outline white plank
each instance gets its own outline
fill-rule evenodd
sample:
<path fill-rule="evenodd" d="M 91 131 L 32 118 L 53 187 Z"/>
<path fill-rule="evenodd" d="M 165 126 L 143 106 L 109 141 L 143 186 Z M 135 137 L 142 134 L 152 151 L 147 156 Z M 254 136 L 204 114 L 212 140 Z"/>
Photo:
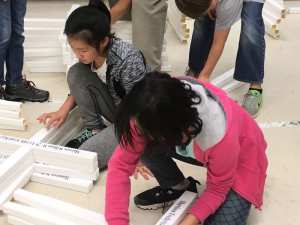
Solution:
<path fill-rule="evenodd" d="M 28 222 L 26 222 L 26 221 L 10 215 L 8 215 L 7 218 L 8 223 L 14 225 L 35 225 Z"/>
<path fill-rule="evenodd" d="M 78 224 L 65 220 L 64 220 L 56 216 L 38 209 L 31 207 L 11 202 L 7 202 L 4 206 L 4 211 L 9 215 L 11 215 L 19 218 L 32 224 L 41 225 L 76 225 Z"/>
<path fill-rule="evenodd" d="M 35 58 L 46 57 L 61 56 L 62 54 L 62 50 L 59 48 L 34 48 L 30 49 L 24 49 L 25 59 Z"/>
<path fill-rule="evenodd" d="M 7 101 L 3 100 L 0 99 L 0 109 L 2 110 L 6 110 L 20 112 L 22 107 L 22 103 L 18 102 Z"/>
<path fill-rule="evenodd" d="M 65 23 L 66 20 L 63 18 L 26 18 L 25 17 L 24 22 L 25 27 L 50 27 L 59 28 L 63 30 Z"/>
<path fill-rule="evenodd" d="M 156 224 L 157 225 L 176 225 L 180 223 L 183 218 L 186 214 L 187 211 L 197 197 L 197 194 L 192 192 L 187 191 L 183 193 L 181 197 L 177 200 L 175 202 L 171 207 L 161 218 Z"/>
<path fill-rule="evenodd" d="M 0 210 L 3 210 L 3 205 L 13 197 L 13 194 L 15 190 L 21 188 L 26 185 L 29 181 L 33 171 L 32 167 L 30 167 L 24 171 L 17 177 L 15 177 L 15 180 L 5 189 L 1 191 L 0 196 Z"/>
<path fill-rule="evenodd" d="M 24 28 L 25 34 L 26 36 L 26 33 L 29 33 L 33 35 L 57 35 L 57 36 L 63 33 L 63 29 L 60 27 L 43 27 L 45 26 L 39 27 L 29 27 L 25 26 Z"/>
<path fill-rule="evenodd" d="M 13 111 L 0 109 L 0 117 L 3 117 L 13 119 L 19 119 L 21 114 L 19 111 Z"/>
<path fill-rule="evenodd" d="M 27 126 L 26 124 L 25 119 L 21 118 L 20 119 L 16 119 L 10 118 L 0 117 L 0 129 L 4 129 L 17 130 L 26 130 Z"/>
<path fill-rule="evenodd" d="M 62 167 L 59 167 L 36 162 L 35 164 L 34 162 L 34 171 L 38 173 L 55 174 L 65 177 L 75 178 L 87 180 L 91 180 L 95 181 L 98 180 L 99 176 L 99 169 L 97 169 L 92 173 L 80 173 L 79 171 Z M 5 159 L 6 155 L 3 155 L 3 159 Z M 1 160 L 1 156 L 0 154 L 0 158 Z"/>
<path fill-rule="evenodd" d="M 81 225 L 106 225 L 105 219 L 103 215 L 90 210 L 85 209 L 75 205 L 43 195 L 34 193 L 21 189 L 14 192 L 14 200 L 21 203 L 32 207 L 37 208 L 55 215 L 59 217 Z"/>
<path fill-rule="evenodd" d="M 221 88 L 222 87 L 227 84 L 233 81 L 234 80 L 233 78 L 234 72 L 234 68 L 233 68 L 218 76 L 211 81 L 212 84 L 216 86 Z"/>
<path fill-rule="evenodd" d="M 13 174 L 16 169 L 16 165 L 23 166 L 26 168 L 26 167 L 31 165 L 33 162 L 33 153 L 31 149 L 26 148 L 22 147 L 23 148 L 20 148 L 7 159 L 5 163 L 1 164 L 0 169 L 0 179 L 2 182 L 12 176 L 10 175 Z"/>
<path fill-rule="evenodd" d="M 93 182 L 91 180 L 87 180 L 72 178 L 65 176 L 43 173 L 34 173 L 31 177 L 31 181 L 48 185 L 59 187 L 76 191 L 85 193 L 89 193 L 91 190 L 93 186 Z"/>
<path fill-rule="evenodd" d="M 300 14 L 300 7 L 290 7 L 288 11 L 289 11 L 290 14 Z"/>
<path fill-rule="evenodd" d="M 75 149 L 65 147 L 56 145 L 48 144 L 44 143 L 36 142 L 30 140 L 1 135 L 0 136 L 0 142 L 5 143 L 18 144 L 24 146 L 29 146 L 33 150 L 33 154 L 36 161 L 56 166 L 59 166 L 78 170 L 82 172 L 93 173 L 98 167 L 97 154 L 93 152 L 86 151 Z"/>

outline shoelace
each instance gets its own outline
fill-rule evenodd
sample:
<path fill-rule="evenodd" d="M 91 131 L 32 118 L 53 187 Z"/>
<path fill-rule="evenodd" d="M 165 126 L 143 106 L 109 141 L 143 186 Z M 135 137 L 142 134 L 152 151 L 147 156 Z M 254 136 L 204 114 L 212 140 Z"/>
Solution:
<path fill-rule="evenodd" d="M 25 79 L 23 81 L 25 85 L 25 87 L 31 89 L 35 89 L 36 86 L 34 82 L 33 81 L 29 81 Z"/>

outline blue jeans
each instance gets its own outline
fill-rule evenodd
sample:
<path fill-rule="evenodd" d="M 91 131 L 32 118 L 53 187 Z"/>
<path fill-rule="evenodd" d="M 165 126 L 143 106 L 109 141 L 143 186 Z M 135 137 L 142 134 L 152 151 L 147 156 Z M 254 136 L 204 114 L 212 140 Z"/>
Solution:
<path fill-rule="evenodd" d="M 251 2 L 244 2 L 241 17 L 241 25 L 242 23 L 239 45 L 236 61 L 234 79 L 249 83 L 262 83 L 264 76 L 265 48 L 265 41 L 264 37 L 265 33 L 265 28 L 262 16 L 263 3 Z M 213 40 L 215 28 L 215 21 L 211 20 L 207 16 L 195 20 L 193 33 L 189 55 L 189 67 L 192 72 L 196 74 L 200 73 L 205 65 Z"/>
<path fill-rule="evenodd" d="M 21 82 L 22 78 L 22 73 L 24 57 L 24 47 L 23 49 L 24 38 L 23 34 L 24 30 L 24 19 L 26 11 L 26 0 L 0 0 L 0 85 L 4 84 L 6 79 L 6 84 L 17 84 Z M 4 65 L 6 62 L 6 70 L 7 68 L 6 78 L 4 78 Z"/>

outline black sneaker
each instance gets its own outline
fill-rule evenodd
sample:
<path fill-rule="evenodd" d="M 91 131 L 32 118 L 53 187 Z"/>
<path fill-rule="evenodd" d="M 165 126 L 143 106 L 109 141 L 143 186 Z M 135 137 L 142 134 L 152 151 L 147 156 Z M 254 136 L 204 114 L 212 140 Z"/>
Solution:
<path fill-rule="evenodd" d="M 5 90 L 4 89 L 1 85 L 0 88 L 0 99 L 3 99 L 4 97 Z"/>
<path fill-rule="evenodd" d="M 153 188 L 143 192 L 139 194 L 134 197 L 134 202 L 138 208 L 144 209 L 147 210 L 154 210 L 167 207 L 173 204 L 173 202 L 181 196 L 185 191 L 189 191 L 197 193 L 197 187 L 196 183 L 200 185 L 200 182 L 195 180 L 191 177 L 186 178 L 190 181 L 190 183 L 186 190 L 175 190 L 171 188 L 165 189 L 164 189 L 159 186 Z"/>
<path fill-rule="evenodd" d="M 22 101 L 39 102 L 43 102 L 48 100 L 49 98 L 49 92 L 47 91 L 36 88 L 35 84 L 31 81 L 28 81 L 24 78 L 20 84 L 12 85 L 7 84 L 5 90 L 4 99 L 10 101 Z"/>
<path fill-rule="evenodd" d="M 97 133 L 93 133 L 92 129 L 89 129 L 87 128 L 85 129 L 75 138 L 69 141 L 66 145 L 66 147 L 78 149 L 83 143 L 96 134 Z"/>

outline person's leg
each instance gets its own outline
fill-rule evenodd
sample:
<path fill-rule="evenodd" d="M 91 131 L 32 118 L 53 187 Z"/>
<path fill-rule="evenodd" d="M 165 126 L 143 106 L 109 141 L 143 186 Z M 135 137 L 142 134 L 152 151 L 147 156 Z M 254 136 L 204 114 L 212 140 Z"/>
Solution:
<path fill-rule="evenodd" d="M 225 200 L 225 201 L 215 213 L 207 218 L 204 222 L 204 225 L 246 225 L 249 214 L 251 207 L 251 203 L 239 195 L 239 194 L 232 190 L 231 189 Z"/>
<path fill-rule="evenodd" d="M 4 66 L 7 53 L 7 49 L 8 49 L 11 37 L 11 1 L 9 0 L 7 1 L 0 1 L 0 86 L 4 84 L 5 83 L 4 70 Z"/>
<path fill-rule="evenodd" d="M 211 20 L 208 16 L 204 16 L 206 17 L 200 18 L 195 20 L 194 24 L 194 28 L 189 52 L 189 59 L 188 63 L 189 69 L 187 75 L 196 76 L 200 73 L 204 66 L 208 57 L 209 52 L 212 44 L 214 32 L 215 30 L 215 21 Z"/>
<path fill-rule="evenodd" d="M 49 96 L 49 92 L 44 90 L 38 89 L 35 86 L 33 82 L 23 79 L 22 73 L 24 58 L 24 47 L 23 49 L 24 37 L 23 33 L 24 31 L 24 19 L 26 11 L 26 0 L 10 0 L 6 1 L 11 3 L 11 37 L 7 51 L 6 58 L 7 73 L 6 74 L 6 85 L 4 97 L 6 100 L 17 101 L 24 101 L 43 102 L 48 100 Z"/>
<path fill-rule="evenodd" d="M 22 73 L 24 58 L 24 50 L 23 46 L 24 40 L 24 19 L 26 11 L 26 6 L 27 0 L 10 0 L 11 2 L 12 31 L 11 39 L 6 58 L 7 69 L 6 84 L 18 84 L 22 82 Z"/>
<path fill-rule="evenodd" d="M 238 52 L 237 57 L 235 70 L 234 79 L 244 82 L 250 83 L 250 88 L 244 99 L 243 106 L 251 115 L 256 116 L 261 106 L 262 102 L 262 85 L 264 77 L 265 49 L 265 41 L 264 37 L 265 33 L 265 29 L 264 22 L 262 16 L 263 3 L 253 2 L 244 2 L 242 12 L 241 19 L 242 23 L 240 39 Z"/>
<path fill-rule="evenodd" d="M 133 45 L 142 51 L 146 59 L 147 64 L 150 66 L 152 70 L 161 70 L 161 57 L 164 35 L 166 22 L 167 10 L 167 4 L 166 0 L 132 0 L 132 35 Z"/>
<path fill-rule="evenodd" d="M 102 129 L 104 126 L 102 116 L 108 121 L 112 122 L 115 112 L 115 105 L 106 84 L 98 77 L 96 73 L 91 71 L 90 65 L 86 65 L 81 63 L 77 63 L 70 68 L 68 72 L 67 79 L 71 95 L 75 97 L 76 104 L 78 106 L 86 128 L 95 129 Z"/>
<path fill-rule="evenodd" d="M 175 200 L 181 196 L 186 190 L 197 192 L 196 183 L 200 183 L 191 177 L 185 178 L 183 174 L 172 157 L 176 158 L 182 161 L 196 165 L 200 165 L 196 160 L 183 157 L 181 157 L 175 153 L 175 150 L 167 146 L 155 146 L 153 147 L 147 147 L 144 152 L 141 158 L 141 162 L 150 170 L 158 182 L 159 186 L 152 188 L 141 193 L 135 196 L 134 201 L 137 207 L 144 209 L 157 209 L 165 207 L 171 204 Z"/>
<path fill-rule="evenodd" d="M 118 143 L 117 139 L 115 135 L 114 128 L 113 126 L 109 126 L 99 133 L 95 135 L 89 139 L 80 146 L 80 149 L 89 151 L 96 152 L 98 157 L 98 166 L 100 170 L 101 171 L 105 169 L 106 169 L 108 162 L 112 155 Z"/>

